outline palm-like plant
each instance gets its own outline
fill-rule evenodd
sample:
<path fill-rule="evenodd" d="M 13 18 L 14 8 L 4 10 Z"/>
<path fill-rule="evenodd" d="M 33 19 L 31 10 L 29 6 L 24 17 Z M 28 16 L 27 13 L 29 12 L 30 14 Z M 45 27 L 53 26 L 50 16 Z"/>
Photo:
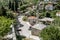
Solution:
<path fill-rule="evenodd" d="M 0 16 L 0 36 L 4 36 L 5 35 L 9 32 L 11 23 L 14 21 L 9 18 L 10 19 L 8 19 L 2 16 L 1 18 Z"/>

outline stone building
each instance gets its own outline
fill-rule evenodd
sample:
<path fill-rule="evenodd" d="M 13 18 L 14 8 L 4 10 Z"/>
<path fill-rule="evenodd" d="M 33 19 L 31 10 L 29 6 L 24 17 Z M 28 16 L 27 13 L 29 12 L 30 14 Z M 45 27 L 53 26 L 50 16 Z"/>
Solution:
<path fill-rule="evenodd" d="M 44 2 L 42 1 L 40 2 L 39 3 L 37 7 L 38 11 L 40 12 L 44 10 Z"/>
<path fill-rule="evenodd" d="M 31 17 L 28 17 L 28 20 L 31 25 L 33 25 L 37 23 L 37 17 L 33 16 L 29 16 Z"/>
<path fill-rule="evenodd" d="M 60 16 L 60 12 L 58 12 L 57 11 L 56 16 Z"/>
<path fill-rule="evenodd" d="M 52 2 L 50 2 L 45 6 L 45 10 L 49 11 L 47 10 L 53 10 L 54 8 Z"/>
<path fill-rule="evenodd" d="M 53 2 L 51 1 L 57 2 L 59 0 L 43 0 L 48 2 L 50 1 Z"/>
<path fill-rule="evenodd" d="M 41 31 L 42 30 L 47 26 L 41 23 L 40 23 L 38 24 L 37 24 L 33 26 L 32 25 L 31 31 L 32 35 L 39 36 L 39 35 Z"/>

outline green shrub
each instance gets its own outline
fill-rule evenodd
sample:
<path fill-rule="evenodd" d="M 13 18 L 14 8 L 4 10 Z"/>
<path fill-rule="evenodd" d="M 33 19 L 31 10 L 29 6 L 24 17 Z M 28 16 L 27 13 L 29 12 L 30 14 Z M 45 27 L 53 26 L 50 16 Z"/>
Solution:
<path fill-rule="evenodd" d="M 36 12 L 34 11 L 30 11 L 30 16 L 36 16 Z"/>
<path fill-rule="evenodd" d="M 20 6 L 20 10 L 25 10 L 29 5 L 30 4 L 27 4 Z"/>
<path fill-rule="evenodd" d="M 60 32 L 59 28 L 56 27 L 58 26 L 49 26 L 51 27 L 47 27 L 41 31 L 40 36 L 41 38 L 42 36 L 43 40 L 60 40 Z"/>
<path fill-rule="evenodd" d="M 15 19 L 18 14 L 19 13 L 16 13 L 10 10 L 7 11 L 7 16 L 6 17 L 8 18 Z"/>
<path fill-rule="evenodd" d="M 6 17 L 0 16 L 0 36 L 3 36 L 7 34 L 10 30 L 10 26 L 12 23 L 14 21 L 9 18 L 7 19 Z"/>
<path fill-rule="evenodd" d="M 6 10 L 2 5 L 0 11 L 1 11 L 0 16 L 6 16 Z"/>
<path fill-rule="evenodd" d="M 21 19 L 24 21 L 27 21 L 28 17 L 27 19 L 27 16 L 25 16 Z"/>
<path fill-rule="evenodd" d="M 3 7 L 0 9 L 0 16 L 4 16 L 8 18 L 14 19 L 16 15 L 13 14 L 13 11 L 10 10 L 7 10 Z M 6 11 L 5 10 L 6 10 Z M 16 14 L 17 14 L 17 13 Z"/>
<path fill-rule="evenodd" d="M 44 16 L 43 12 L 42 14 L 41 12 L 39 15 L 39 18 L 43 18 Z"/>
<path fill-rule="evenodd" d="M 2 14 L 2 12 L 0 8 L 0 17 Z"/>
<path fill-rule="evenodd" d="M 10 18 L 14 18 L 12 12 L 11 11 L 7 11 L 7 17 Z"/>
<path fill-rule="evenodd" d="M 17 40 L 24 40 L 22 39 L 26 37 L 19 35 L 15 35 L 17 36 Z"/>
<path fill-rule="evenodd" d="M 60 4 L 57 4 L 55 7 L 56 10 L 60 10 Z"/>
<path fill-rule="evenodd" d="M 56 13 L 60 11 L 60 10 L 53 10 L 55 11 L 51 11 L 50 13 L 52 17 L 52 18 L 56 18 Z"/>

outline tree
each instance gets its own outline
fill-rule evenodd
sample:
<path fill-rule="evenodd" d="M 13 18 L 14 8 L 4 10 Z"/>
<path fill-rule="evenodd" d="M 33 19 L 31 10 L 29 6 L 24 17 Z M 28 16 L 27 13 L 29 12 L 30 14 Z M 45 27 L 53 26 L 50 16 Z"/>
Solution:
<path fill-rule="evenodd" d="M 60 10 L 60 4 L 57 4 L 55 7 L 56 10 Z"/>
<path fill-rule="evenodd" d="M 15 11 L 17 11 L 18 7 L 18 2 L 16 0 L 15 5 Z"/>
<path fill-rule="evenodd" d="M 12 9 L 14 12 L 14 3 L 12 3 L 11 11 Z"/>
<path fill-rule="evenodd" d="M 14 10 L 12 11 L 17 11 L 18 9 L 18 1 L 16 0 L 12 1 L 14 2 L 9 1 L 9 9 Z"/>
<path fill-rule="evenodd" d="M 18 1 L 14 0 L 11 4 L 12 4 L 11 10 L 16 11 L 18 10 Z M 11 6 L 11 5 L 10 4 L 10 6 Z"/>
<path fill-rule="evenodd" d="M 40 38 L 41 36 L 43 39 L 44 40 L 60 40 L 60 32 L 59 28 L 58 28 L 54 26 L 50 26 L 52 27 L 47 27 L 41 31 L 40 35 L 41 34 Z"/>
<path fill-rule="evenodd" d="M 6 16 L 6 10 L 2 5 L 1 9 L 2 11 L 2 15 L 5 16 Z"/>
<path fill-rule="evenodd" d="M 11 7 L 11 1 L 9 1 L 9 10 Z"/>
<path fill-rule="evenodd" d="M 46 14 L 46 18 L 47 17 L 51 18 L 51 15 L 48 11 Z"/>

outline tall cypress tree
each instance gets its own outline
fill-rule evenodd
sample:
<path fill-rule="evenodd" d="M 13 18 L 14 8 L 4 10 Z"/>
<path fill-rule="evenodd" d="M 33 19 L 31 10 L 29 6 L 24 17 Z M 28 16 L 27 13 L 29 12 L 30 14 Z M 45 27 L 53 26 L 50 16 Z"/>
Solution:
<path fill-rule="evenodd" d="M 14 10 L 12 11 L 17 11 L 18 9 L 18 1 L 17 0 L 13 0 L 12 4 L 10 0 L 9 3 L 9 9 Z"/>
<path fill-rule="evenodd" d="M 11 11 L 12 9 L 14 12 L 14 3 L 12 3 Z"/>
<path fill-rule="evenodd" d="M 18 7 L 18 1 L 15 1 L 15 11 L 17 11 Z"/>
<path fill-rule="evenodd" d="M 18 7 L 18 0 L 14 0 L 13 4 L 14 2 L 13 6 L 14 4 L 14 11 L 17 11 Z"/>
<path fill-rule="evenodd" d="M 9 9 L 11 9 L 11 1 L 9 1 Z"/>

